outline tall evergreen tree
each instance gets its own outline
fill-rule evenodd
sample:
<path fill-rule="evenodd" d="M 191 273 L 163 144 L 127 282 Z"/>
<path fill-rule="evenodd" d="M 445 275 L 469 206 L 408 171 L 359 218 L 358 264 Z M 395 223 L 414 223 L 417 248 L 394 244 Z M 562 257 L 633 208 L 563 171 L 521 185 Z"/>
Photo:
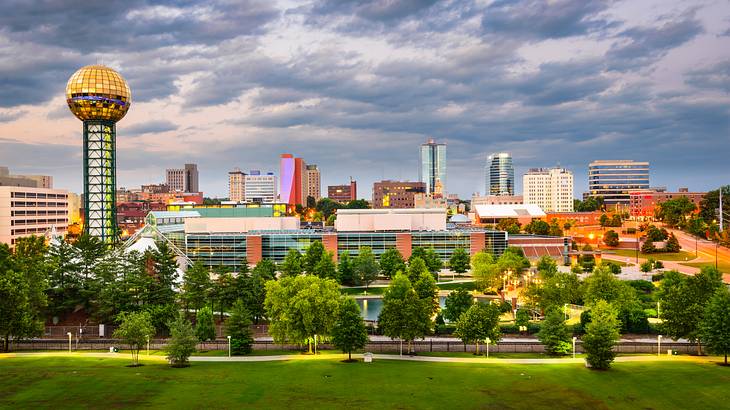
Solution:
<path fill-rule="evenodd" d="M 400 252 L 395 248 L 390 248 L 383 252 L 380 256 L 380 268 L 382 272 L 386 277 L 391 278 L 398 272 L 404 273 L 406 268 L 405 262 Z"/>
<path fill-rule="evenodd" d="M 324 247 L 321 241 L 313 241 L 307 249 L 304 255 L 303 260 L 303 267 L 306 273 L 310 275 L 316 275 L 316 265 L 322 260 L 322 255 L 325 251 Z"/>
<path fill-rule="evenodd" d="M 251 328 L 251 315 L 243 303 L 240 299 L 233 307 L 231 315 L 225 322 L 225 332 L 226 336 L 231 336 L 231 353 L 234 355 L 242 355 L 251 353 L 254 340 Z"/>
<path fill-rule="evenodd" d="M 340 256 L 338 262 L 338 275 L 339 281 L 342 285 L 353 286 L 357 284 L 357 280 L 354 269 L 354 261 L 350 256 L 348 251 L 344 251 Z"/>
<path fill-rule="evenodd" d="M 188 268 L 183 277 L 182 294 L 182 298 L 184 301 L 187 309 L 192 309 L 196 311 L 202 307 L 206 303 L 211 287 L 211 281 L 209 271 L 201 262 L 197 261 Z"/>
<path fill-rule="evenodd" d="M 320 260 L 315 267 L 315 271 L 317 276 L 321 278 L 337 280 L 337 266 L 334 261 L 334 257 L 332 252 L 326 251 L 323 252 Z"/>
<path fill-rule="evenodd" d="M 302 261 L 303 258 L 297 249 L 291 248 L 288 252 L 283 262 L 279 265 L 279 269 L 282 277 L 291 277 L 300 275 L 303 272 Z"/>
<path fill-rule="evenodd" d="M 376 279 L 380 270 L 379 265 L 372 252 L 371 248 L 367 247 L 361 247 L 357 256 L 354 262 L 354 270 L 359 283 L 363 283 L 368 288 L 370 283 Z"/>
<path fill-rule="evenodd" d="M 334 346 L 348 354 L 348 361 L 352 361 L 351 354 L 353 350 L 364 348 L 368 340 L 367 330 L 361 316 L 359 307 L 353 298 L 343 298 L 340 303 L 337 320 L 332 331 L 332 342 Z"/>

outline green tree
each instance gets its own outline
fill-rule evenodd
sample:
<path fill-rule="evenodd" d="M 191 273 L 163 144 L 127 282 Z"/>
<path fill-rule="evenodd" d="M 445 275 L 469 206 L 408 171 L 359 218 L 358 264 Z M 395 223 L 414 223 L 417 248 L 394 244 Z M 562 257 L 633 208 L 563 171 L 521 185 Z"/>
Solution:
<path fill-rule="evenodd" d="M 338 277 L 337 272 L 337 267 L 334 261 L 334 256 L 332 252 L 326 251 L 322 253 L 321 259 L 315 267 L 316 275 L 322 278 L 332 279 L 336 281 Z"/>
<path fill-rule="evenodd" d="M 702 323 L 708 302 L 717 290 L 722 286 L 722 277 L 719 271 L 712 267 L 703 267 L 699 273 L 693 276 L 687 276 L 675 271 L 666 272 L 662 280 L 658 295 L 661 306 L 660 318 L 663 320 L 661 328 L 664 333 L 674 339 L 685 338 L 692 341 L 696 341 L 698 354 L 702 354 L 701 345 L 700 324 Z"/>
<path fill-rule="evenodd" d="M 384 334 L 392 338 L 397 338 L 408 342 L 408 350 L 410 353 L 411 342 L 416 338 L 425 336 L 432 325 L 430 313 L 432 308 L 429 301 L 420 299 L 406 276 L 398 273 L 393 279 L 383 295 L 383 307 L 378 318 L 378 323 Z"/>
<path fill-rule="evenodd" d="M 212 309 L 206 305 L 198 311 L 196 317 L 196 322 L 195 333 L 198 338 L 201 342 L 210 340 L 214 340 L 216 337 L 216 333 Z"/>
<path fill-rule="evenodd" d="M 170 331 L 170 337 L 165 347 L 166 356 L 172 367 L 187 367 L 189 364 L 189 357 L 196 351 L 197 341 L 194 330 L 190 322 L 186 319 L 184 314 L 180 313 L 175 320 L 169 322 L 167 326 Z"/>
<path fill-rule="evenodd" d="M 177 286 L 178 268 L 179 268 L 176 260 L 177 256 L 169 245 L 164 241 L 158 241 L 156 245 L 157 249 L 151 252 L 151 275 L 154 279 L 151 284 L 149 303 L 159 305 L 174 305 L 176 301 L 176 296 L 175 287 Z"/>
<path fill-rule="evenodd" d="M 429 314 L 430 316 L 437 312 L 439 308 L 438 289 L 436 282 L 432 275 L 428 272 L 423 272 L 418 279 L 413 285 L 414 290 L 420 299 L 426 301 L 427 304 L 430 303 L 431 307 Z"/>
<path fill-rule="evenodd" d="M 120 325 L 113 333 L 113 337 L 121 340 L 124 344 L 128 345 L 133 358 L 133 366 L 139 366 L 139 352 L 154 335 L 155 330 L 148 312 L 142 311 L 141 312 L 123 313 L 119 315 Z"/>
<path fill-rule="evenodd" d="M 716 354 L 724 355 L 724 365 L 728 366 L 728 354 L 730 351 L 730 291 L 725 287 L 720 287 L 706 306 L 703 319 L 700 328 L 700 336 L 710 351 Z"/>
<path fill-rule="evenodd" d="M 548 236 L 563 236 L 563 231 L 558 223 L 557 219 L 552 219 L 551 223 L 550 221 Z"/>
<path fill-rule="evenodd" d="M 321 213 L 326 220 L 331 216 L 334 215 L 337 209 L 343 207 L 340 203 L 328 198 L 323 198 L 316 202 L 316 210 Z"/>
<path fill-rule="evenodd" d="M 406 272 L 409 279 L 412 283 L 416 281 L 420 277 L 423 272 L 429 272 L 428 268 L 424 260 L 419 257 L 413 257 L 409 259 L 409 263 Z"/>
<path fill-rule="evenodd" d="M 603 237 L 603 241 L 605 245 L 611 247 L 615 247 L 619 245 L 619 237 L 618 233 L 613 230 L 609 230 L 604 233 Z"/>
<path fill-rule="evenodd" d="M 311 342 L 316 335 L 323 336 L 330 335 L 337 317 L 340 293 L 339 286 L 333 279 L 322 279 L 315 276 L 306 275 L 288 278 L 284 278 L 279 281 L 270 281 L 266 283 L 266 297 L 265 304 L 267 317 L 270 321 L 269 331 L 275 342 L 282 343 L 289 341 L 296 343 L 307 343 L 311 353 Z"/>
<path fill-rule="evenodd" d="M 251 315 L 240 299 L 233 307 L 230 317 L 225 321 L 225 330 L 226 336 L 231 336 L 231 353 L 234 355 L 242 355 L 251 353 L 254 340 L 251 328 Z"/>
<path fill-rule="evenodd" d="M 380 269 L 375 257 L 372 252 L 371 248 L 367 247 L 361 247 L 357 256 L 354 261 L 353 266 L 356 278 L 357 278 L 359 283 L 364 283 L 367 290 L 370 283 L 376 279 Z"/>
<path fill-rule="evenodd" d="M 676 253 L 680 252 L 681 248 L 679 244 L 678 240 L 674 234 L 675 233 L 670 233 L 663 250 L 665 252 L 672 253 Z"/>
<path fill-rule="evenodd" d="M 479 356 L 479 342 L 489 338 L 491 343 L 496 344 L 501 337 L 499 326 L 500 311 L 498 307 L 490 303 L 473 303 L 459 318 L 456 323 L 455 335 L 461 339 L 465 344 L 476 343 L 476 349 L 475 354 Z"/>
<path fill-rule="evenodd" d="M 29 302 L 29 286 L 26 279 L 23 274 L 4 267 L 0 263 L 0 335 L 4 340 L 4 351 L 8 352 L 10 348 L 10 338 L 14 337 L 16 340 L 37 335 L 39 331 L 33 312 Z M 0 252 L 6 245 L 0 244 Z"/>
<path fill-rule="evenodd" d="M 290 248 L 284 260 L 279 267 L 282 277 L 293 276 L 297 276 L 303 273 L 302 263 L 302 257 L 298 250 L 294 248 Z"/>
<path fill-rule="evenodd" d="M 512 235 L 519 234 L 521 230 L 521 226 L 517 219 L 513 218 L 503 218 L 496 224 L 495 229 L 500 231 L 504 231 Z"/>
<path fill-rule="evenodd" d="M 51 270 L 46 257 L 47 248 L 45 244 L 45 238 L 38 236 L 30 236 L 16 239 L 15 247 L 11 261 L 13 268 L 18 272 L 24 274 L 28 287 L 28 299 L 29 311 L 33 319 L 30 329 L 34 328 L 40 331 L 35 333 L 39 336 L 43 329 L 43 325 L 45 318 L 44 314 L 47 306 L 47 297 L 46 292 L 48 288 L 48 277 Z"/>
<path fill-rule="evenodd" d="M 349 209 L 370 209 L 370 205 L 369 204 L 366 200 L 362 199 L 357 199 L 351 201 L 347 203 L 346 208 Z"/>
<path fill-rule="evenodd" d="M 380 256 L 380 267 L 381 271 L 386 277 L 391 278 L 398 272 L 405 272 L 406 266 L 405 262 L 400 252 L 395 248 L 390 248 L 383 252 Z"/>
<path fill-rule="evenodd" d="M 491 254 L 485 251 L 479 251 L 471 259 L 471 271 L 476 283 L 477 288 L 483 291 L 485 291 L 490 288 L 496 288 L 500 280 L 500 271 Z"/>
<path fill-rule="evenodd" d="M 276 264 L 272 261 L 268 259 L 261 259 L 255 266 L 252 271 L 252 274 L 258 274 L 266 280 L 270 280 L 275 279 L 276 275 Z"/>
<path fill-rule="evenodd" d="M 680 196 L 680 197 L 659 203 L 655 213 L 655 217 L 671 227 L 685 227 L 688 216 L 692 214 L 697 208 L 695 204 L 686 196 Z"/>
<path fill-rule="evenodd" d="M 558 272 L 544 280 L 541 286 L 529 286 L 526 295 L 532 307 L 540 309 L 546 313 L 552 309 L 560 309 L 566 304 L 571 304 L 578 303 L 582 298 L 581 283 L 577 275 L 571 272 Z"/>
<path fill-rule="evenodd" d="M 438 255 L 433 248 L 414 247 L 411 255 L 409 258 L 409 264 L 414 258 L 419 258 L 423 260 L 431 273 L 435 274 L 442 269 L 443 263 Z"/>
<path fill-rule="evenodd" d="M 635 302 L 637 298 L 635 290 L 625 282 L 617 279 L 607 267 L 603 266 L 599 266 L 594 269 L 592 274 L 583 281 L 584 293 L 583 297 L 586 304 L 589 305 L 595 304 L 601 300 L 611 303 L 619 310 L 622 306 L 627 306 Z"/>
<path fill-rule="evenodd" d="M 189 267 L 183 275 L 182 298 L 185 303 L 187 309 L 192 309 L 196 311 L 202 307 L 206 302 L 212 287 L 209 271 L 201 262 L 197 261 Z"/>
<path fill-rule="evenodd" d="M 344 251 L 340 256 L 338 262 L 338 271 L 339 283 L 349 286 L 353 286 L 357 284 L 357 278 L 355 274 L 354 265 L 354 261 L 350 256 L 348 251 Z"/>
<path fill-rule="evenodd" d="M 79 260 L 79 250 L 63 239 L 55 239 L 50 242 L 47 254 L 48 262 L 50 270 L 49 280 L 47 293 L 48 297 L 48 311 L 52 316 L 57 316 L 70 311 L 80 304 L 85 304 L 81 296 L 82 288 L 82 281 L 79 274 L 81 267 Z"/>
<path fill-rule="evenodd" d="M 355 300 L 350 298 L 341 298 L 337 320 L 332 331 L 332 342 L 334 346 L 348 354 L 348 361 L 352 360 L 351 355 L 352 351 L 358 349 L 365 347 L 368 341 L 367 330 L 361 317 L 359 307 Z"/>
<path fill-rule="evenodd" d="M 551 257 L 546 255 L 541 257 L 538 261 L 536 267 L 538 272 L 540 276 L 544 281 L 549 279 L 558 273 L 558 269 L 556 261 Z"/>
<path fill-rule="evenodd" d="M 471 258 L 468 252 L 465 248 L 458 247 L 454 251 L 449 261 L 449 268 L 454 272 L 460 275 L 464 273 L 468 270 L 470 266 L 470 262 Z"/>
<path fill-rule="evenodd" d="M 325 251 L 324 247 L 321 241 L 313 241 L 307 249 L 303 257 L 303 261 L 302 265 L 306 273 L 310 275 L 316 275 L 316 265 L 322 260 L 322 255 Z"/>
<path fill-rule="evenodd" d="M 268 273 L 264 269 L 260 270 L 254 269 L 249 277 L 239 272 L 239 280 L 241 283 L 241 297 L 240 299 L 251 316 L 251 318 L 257 325 L 265 316 L 266 281 L 273 279 L 263 276 Z"/>
<path fill-rule="evenodd" d="M 558 309 L 551 309 L 542 323 L 537 336 L 540 343 L 544 345 L 545 351 L 551 356 L 564 355 L 570 352 L 571 346 L 571 334 L 564 321 L 564 314 Z"/>
<path fill-rule="evenodd" d="M 614 346 L 618 343 L 620 336 L 619 330 L 620 326 L 615 309 L 608 302 L 600 300 L 595 303 L 591 309 L 591 322 L 586 325 L 586 332 L 582 339 L 583 343 L 583 347 L 587 355 L 586 360 L 592 369 L 604 370 L 609 368 L 614 359 L 616 354 L 613 350 Z"/>
<path fill-rule="evenodd" d="M 526 225 L 524 229 L 526 233 L 537 235 L 548 235 L 550 230 L 550 225 L 546 222 L 542 220 L 538 219 L 533 219 L 530 223 Z"/>
<path fill-rule="evenodd" d="M 216 279 L 213 282 L 214 293 L 218 303 L 219 319 L 223 321 L 223 312 L 231 308 L 239 297 L 239 291 L 237 282 L 232 273 L 224 269 L 222 271 L 219 267 Z"/>
<path fill-rule="evenodd" d="M 526 327 L 529 323 L 530 318 L 530 314 L 528 310 L 523 308 L 521 308 L 516 311 L 515 316 L 515 325 L 519 327 L 523 327 L 522 326 Z"/>
<path fill-rule="evenodd" d="M 463 313 L 474 303 L 474 299 L 471 293 L 464 288 L 458 288 L 450 293 L 445 300 L 445 304 L 444 317 L 451 322 L 456 322 Z"/>

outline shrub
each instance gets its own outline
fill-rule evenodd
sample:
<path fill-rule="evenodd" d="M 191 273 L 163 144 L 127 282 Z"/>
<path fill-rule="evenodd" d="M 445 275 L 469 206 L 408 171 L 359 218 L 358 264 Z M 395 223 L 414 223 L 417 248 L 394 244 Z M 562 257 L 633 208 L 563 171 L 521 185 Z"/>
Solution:
<path fill-rule="evenodd" d="M 657 252 L 657 250 L 652 240 L 648 238 L 647 238 L 642 245 L 641 250 L 641 252 L 645 254 L 649 254 Z"/>
<path fill-rule="evenodd" d="M 659 282 L 663 280 L 665 275 L 662 271 L 661 273 L 659 273 L 652 275 L 651 280 L 652 278 L 652 282 Z"/>
<path fill-rule="evenodd" d="M 526 327 L 528 325 L 530 318 L 529 310 L 521 308 L 519 309 L 518 309 L 515 315 L 515 323 L 518 327 L 522 327 L 522 326 Z"/>
<path fill-rule="evenodd" d="M 213 340 L 216 336 L 213 315 L 213 313 L 210 307 L 204 307 L 197 312 L 195 333 L 199 340 L 202 341 Z"/>
<path fill-rule="evenodd" d="M 538 334 L 538 339 L 544 346 L 546 352 L 550 355 L 563 355 L 569 353 L 572 346 L 571 341 L 571 335 L 564 321 L 564 314 L 559 310 L 553 308 L 542 323 L 542 327 Z"/>

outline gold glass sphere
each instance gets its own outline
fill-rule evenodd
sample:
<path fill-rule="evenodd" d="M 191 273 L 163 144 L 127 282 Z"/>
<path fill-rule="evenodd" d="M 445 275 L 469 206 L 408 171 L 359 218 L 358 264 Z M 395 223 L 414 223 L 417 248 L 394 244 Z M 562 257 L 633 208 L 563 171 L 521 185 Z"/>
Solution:
<path fill-rule="evenodd" d="M 81 120 L 107 120 L 116 122 L 123 118 L 131 105 L 131 93 L 129 87 L 120 74 L 108 67 L 100 65 L 92 65 L 83 67 L 74 73 L 67 82 L 66 95 L 67 103 L 72 113 Z"/>

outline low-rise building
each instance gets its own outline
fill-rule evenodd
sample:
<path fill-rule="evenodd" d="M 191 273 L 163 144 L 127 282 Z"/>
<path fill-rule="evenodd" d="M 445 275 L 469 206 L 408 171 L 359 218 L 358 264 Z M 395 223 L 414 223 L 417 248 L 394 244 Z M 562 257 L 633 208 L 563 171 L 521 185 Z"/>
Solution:
<path fill-rule="evenodd" d="M 426 193 L 426 184 L 423 182 L 399 181 L 385 180 L 379 182 L 375 182 L 373 186 L 373 202 L 372 204 L 374 209 L 385 208 L 415 208 L 415 195 L 418 193 Z"/>
<path fill-rule="evenodd" d="M 357 199 L 357 182 L 351 179 L 349 185 L 340 185 L 328 186 L 328 198 L 341 203 L 347 203 Z"/>
<path fill-rule="evenodd" d="M 517 219 L 519 223 L 523 225 L 528 224 L 534 219 L 545 219 L 546 214 L 536 205 L 525 204 L 521 205 L 477 205 L 472 207 L 475 223 L 480 224 L 497 224 L 500 220 L 510 218 Z"/>
<path fill-rule="evenodd" d="M 669 200 L 685 197 L 695 204 L 698 211 L 701 201 L 707 192 L 691 192 L 686 188 L 681 188 L 676 192 L 648 191 L 647 190 L 639 191 L 634 191 L 629 194 L 630 200 L 630 209 L 629 207 L 630 216 L 639 220 L 653 220 L 656 212 L 660 204 Z"/>

